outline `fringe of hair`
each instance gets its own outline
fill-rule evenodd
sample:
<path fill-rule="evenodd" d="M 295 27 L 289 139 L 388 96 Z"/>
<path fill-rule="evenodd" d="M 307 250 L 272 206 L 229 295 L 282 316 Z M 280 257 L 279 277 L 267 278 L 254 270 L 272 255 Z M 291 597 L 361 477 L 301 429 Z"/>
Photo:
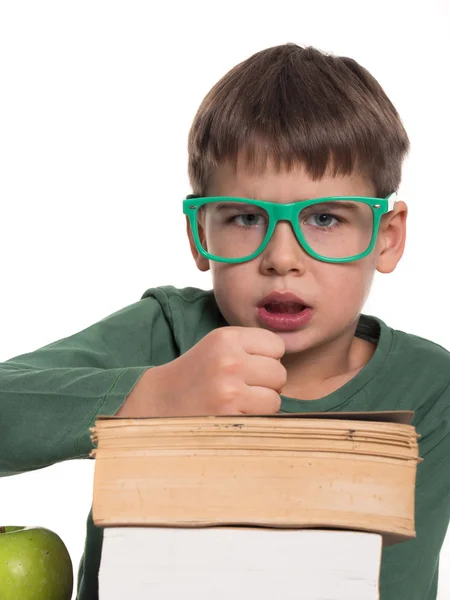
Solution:
<path fill-rule="evenodd" d="M 327 54 L 313 47 L 303 47 L 289 43 L 260 51 L 234 67 L 212 87 L 199 107 L 189 132 L 188 143 L 188 174 L 194 194 L 207 195 L 208 184 L 215 166 L 226 162 L 236 169 L 239 161 L 244 157 L 244 166 L 254 172 L 263 172 L 269 160 L 279 172 L 300 164 L 314 180 L 320 180 L 328 171 L 334 176 L 351 174 L 356 170 L 372 182 L 379 198 L 398 190 L 401 179 L 402 163 L 409 150 L 410 143 L 398 113 L 378 82 L 366 69 L 350 58 Z"/>

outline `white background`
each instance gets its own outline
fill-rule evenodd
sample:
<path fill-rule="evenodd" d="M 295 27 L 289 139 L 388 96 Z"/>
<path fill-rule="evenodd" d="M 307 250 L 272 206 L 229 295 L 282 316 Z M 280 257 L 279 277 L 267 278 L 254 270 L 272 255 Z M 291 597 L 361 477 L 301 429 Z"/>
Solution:
<path fill-rule="evenodd" d="M 448 187 L 450 123 L 448 98 L 450 45 L 450 0 L 353 2 L 349 0 L 329 1 L 225 2 L 61 1 L 19 2 L 0 0 L 0 251 L 1 261 L 0 362 L 76 332 L 139 298 L 148 287 L 163 285 L 210 287 L 210 276 L 197 271 L 190 255 L 181 207 L 183 197 L 190 192 L 187 176 L 187 134 L 198 105 L 214 83 L 234 65 L 263 48 L 287 42 L 316 46 L 322 50 L 355 58 L 377 78 L 399 111 L 413 144 L 400 191 L 410 209 L 406 252 L 397 270 L 392 275 L 378 275 L 364 312 L 377 315 L 391 326 L 425 337 L 450 349 L 448 277 L 449 240 Z M 58 532 L 69 548 L 76 573 L 83 548 L 86 516 L 91 505 L 93 462 L 76 460 L 0 481 L 0 524 L 40 524 Z M 441 555 L 440 600 L 450 600 L 450 532 Z"/>

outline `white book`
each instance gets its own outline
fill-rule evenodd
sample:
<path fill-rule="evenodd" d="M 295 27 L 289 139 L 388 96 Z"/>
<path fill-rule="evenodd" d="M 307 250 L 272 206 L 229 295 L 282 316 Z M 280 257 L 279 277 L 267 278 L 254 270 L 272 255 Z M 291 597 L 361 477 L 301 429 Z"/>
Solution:
<path fill-rule="evenodd" d="M 183 528 L 156 527 L 105 527 L 99 578 L 99 600 L 328 600 L 379 600 L 379 580 L 382 550 L 382 538 L 380 534 L 354 531 L 310 529 L 286 529 L 230 527 Z"/>

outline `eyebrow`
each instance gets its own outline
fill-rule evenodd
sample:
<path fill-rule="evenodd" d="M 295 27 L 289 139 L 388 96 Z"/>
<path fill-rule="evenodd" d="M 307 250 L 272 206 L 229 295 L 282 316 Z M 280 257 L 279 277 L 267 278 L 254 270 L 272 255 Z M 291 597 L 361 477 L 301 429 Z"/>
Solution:
<path fill-rule="evenodd" d="M 354 211 L 360 210 L 357 201 L 351 202 L 340 200 L 338 201 L 326 201 L 318 203 L 314 205 L 310 205 L 307 209 L 313 209 L 317 206 L 320 206 L 320 208 L 333 209 L 337 208 L 337 203 L 339 206 L 339 208 L 343 208 Z M 252 204 L 255 200 L 248 198 L 248 204 L 241 202 L 230 202 L 218 203 L 217 209 L 220 210 L 234 208 L 244 207 Z M 306 202 L 307 201 L 295 201 L 294 204 Z M 281 202 L 276 204 L 282 204 Z"/>
<path fill-rule="evenodd" d="M 219 210 L 233 208 L 239 209 L 239 208 L 247 206 L 253 206 L 252 203 L 253 201 L 250 199 L 248 199 L 248 203 L 238 202 L 218 203 L 217 209 Z M 255 207 L 258 208 L 260 207 Z"/>
<path fill-rule="evenodd" d="M 349 202 L 340 200 L 338 201 L 331 201 L 321 202 L 311 206 L 307 208 L 313 209 L 314 207 L 319 206 L 324 208 L 331 209 L 336 208 L 337 204 L 341 208 L 345 208 L 353 211 L 358 210 L 360 203 L 354 202 Z"/>

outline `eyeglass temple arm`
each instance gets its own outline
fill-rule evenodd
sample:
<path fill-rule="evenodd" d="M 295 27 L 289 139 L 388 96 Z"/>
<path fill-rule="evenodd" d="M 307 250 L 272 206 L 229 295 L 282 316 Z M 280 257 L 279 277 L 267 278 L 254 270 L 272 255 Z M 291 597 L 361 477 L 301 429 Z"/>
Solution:
<path fill-rule="evenodd" d="M 395 192 L 388 196 L 388 212 L 394 210 L 396 202 L 398 201 L 398 194 Z"/>

